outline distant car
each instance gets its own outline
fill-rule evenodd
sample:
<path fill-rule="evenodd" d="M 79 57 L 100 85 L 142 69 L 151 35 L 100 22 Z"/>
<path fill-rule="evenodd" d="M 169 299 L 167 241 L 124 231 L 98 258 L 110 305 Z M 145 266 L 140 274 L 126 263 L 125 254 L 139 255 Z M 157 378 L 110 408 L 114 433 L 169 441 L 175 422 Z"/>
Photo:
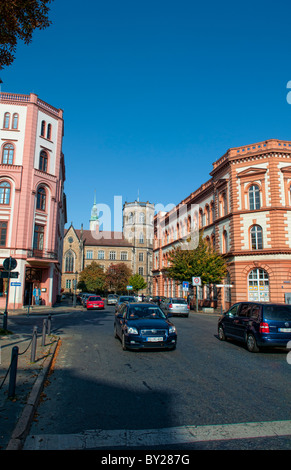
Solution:
<path fill-rule="evenodd" d="M 154 296 L 151 301 L 159 305 L 160 305 L 161 302 L 167 298 L 163 296 Z"/>
<path fill-rule="evenodd" d="M 104 300 L 99 296 L 89 296 L 87 299 L 87 301 L 86 306 L 87 310 L 92 309 L 104 309 Z"/>
<path fill-rule="evenodd" d="M 218 336 L 220 340 L 233 339 L 240 341 L 246 344 L 248 351 L 253 352 L 258 352 L 261 347 L 281 347 L 286 348 L 289 341 L 291 341 L 291 305 L 283 304 L 252 302 L 240 302 L 233 305 L 218 321 Z"/>
<path fill-rule="evenodd" d="M 114 305 L 116 304 L 118 300 L 118 296 L 115 294 L 109 294 L 107 297 L 107 305 Z"/>
<path fill-rule="evenodd" d="M 170 299 L 165 299 L 161 304 L 162 309 L 166 314 L 170 313 L 173 315 L 189 316 L 190 307 L 185 299 L 181 298 L 168 298 Z"/>
<path fill-rule="evenodd" d="M 175 349 L 177 342 L 177 332 L 175 326 L 158 306 L 151 303 L 133 303 L 127 302 L 122 305 L 119 313 L 114 317 L 114 334 L 116 338 L 120 338 L 123 349 L 141 349 L 158 348 Z"/>
<path fill-rule="evenodd" d="M 84 307 L 86 307 L 86 305 L 88 297 L 93 296 L 91 295 L 95 295 L 91 293 L 84 293 L 81 299 L 81 302 Z"/>
<path fill-rule="evenodd" d="M 122 303 L 123 304 L 125 302 L 134 302 L 136 301 L 134 296 L 128 296 L 124 295 L 126 296 L 120 296 L 118 299 L 117 303 L 115 305 L 115 312 L 118 312 L 119 309 Z"/>

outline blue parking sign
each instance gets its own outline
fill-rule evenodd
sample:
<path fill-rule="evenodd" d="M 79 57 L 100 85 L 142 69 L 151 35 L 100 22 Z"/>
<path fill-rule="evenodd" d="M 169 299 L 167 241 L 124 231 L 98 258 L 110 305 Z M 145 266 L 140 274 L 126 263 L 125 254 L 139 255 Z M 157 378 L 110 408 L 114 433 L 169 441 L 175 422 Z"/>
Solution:
<path fill-rule="evenodd" d="M 188 290 L 189 288 L 189 282 L 185 281 L 183 281 L 183 290 Z"/>

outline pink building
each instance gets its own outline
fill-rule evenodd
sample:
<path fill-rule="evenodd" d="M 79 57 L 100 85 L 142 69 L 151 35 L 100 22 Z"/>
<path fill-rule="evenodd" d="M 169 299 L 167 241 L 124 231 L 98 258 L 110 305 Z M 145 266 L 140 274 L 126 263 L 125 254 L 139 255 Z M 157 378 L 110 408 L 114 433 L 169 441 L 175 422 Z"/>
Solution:
<path fill-rule="evenodd" d="M 15 271 L 19 272 L 19 279 L 10 279 L 8 310 L 35 303 L 34 288 L 40 289 L 41 305 L 53 305 L 61 289 L 61 272 L 64 226 L 66 222 L 66 200 L 64 192 L 65 168 L 62 144 L 64 126 L 63 119 L 63 110 L 55 108 L 41 100 L 35 94 L 25 95 L 6 93 L 0 93 L 0 239 L 0 275 L 3 270 L 3 261 L 10 256 L 17 260 Z M 0 277 L 0 309 L 5 308 L 7 287 L 7 280 Z"/>

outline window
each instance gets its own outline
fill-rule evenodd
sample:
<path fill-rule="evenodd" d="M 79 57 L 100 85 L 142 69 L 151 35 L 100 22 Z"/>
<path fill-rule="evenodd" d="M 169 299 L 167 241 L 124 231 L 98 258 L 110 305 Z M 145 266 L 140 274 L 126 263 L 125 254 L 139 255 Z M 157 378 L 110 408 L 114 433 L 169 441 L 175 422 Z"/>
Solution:
<path fill-rule="evenodd" d="M 109 259 L 111 260 L 115 260 L 116 258 L 116 252 L 114 251 L 110 251 L 109 255 Z"/>
<path fill-rule="evenodd" d="M 249 209 L 251 210 L 255 210 L 260 209 L 260 190 L 258 186 L 256 185 L 252 185 L 249 189 Z"/>
<path fill-rule="evenodd" d="M 11 187 L 9 183 L 4 181 L 0 183 L 0 204 L 6 204 L 8 205 L 10 201 L 10 193 Z"/>
<path fill-rule="evenodd" d="M 122 251 L 121 254 L 121 260 L 125 261 L 126 260 L 128 259 L 128 253 L 126 251 Z"/>
<path fill-rule="evenodd" d="M 71 289 L 71 280 L 67 279 L 66 282 L 66 287 L 67 289 Z"/>
<path fill-rule="evenodd" d="M 263 268 L 257 268 L 252 270 L 249 274 L 248 279 L 248 296 L 250 301 L 254 301 L 269 302 L 269 279 L 268 274 Z"/>
<path fill-rule="evenodd" d="M 42 251 L 44 246 L 44 226 L 43 226 L 36 224 L 35 223 L 34 237 L 33 248 L 36 250 Z"/>
<path fill-rule="evenodd" d="M 228 234 L 226 230 L 224 230 L 223 233 L 223 253 L 227 253 L 228 251 Z"/>
<path fill-rule="evenodd" d="M 88 250 L 86 253 L 86 259 L 93 259 L 93 251 L 92 250 Z"/>
<path fill-rule="evenodd" d="M 128 220 L 128 224 L 133 224 L 134 222 L 134 215 L 131 211 L 131 213 L 129 213 Z"/>
<path fill-rule="evenodd" d="M 65 261 L 65 272 L 74 272 L 74 255 L 72 251 L 70 251 L 66 254 Z"/>
<path fill-rule="evenodd" d="M 15 113 L 13 114 L 12 123 L 12 129 L 18 129 L 18 119 L 19 117 L 17 113 Z"/>
<path fill-rule="evenodd" d="M 48 164 L 48 157 L 46 152 L 45 151 L 41 151 L 40 153 L 39 168 L 42 171 L 47 172 Z"/>
<path fill-rule="evenodd" d="M 2 222 L 4 221 L 0 222 L 0 246 L 6 246 L 7 227 L 7 222 Z"/>
<path fill-rule="evenodd" d="M 48 124 L 47 129 L 47 139 L 50 140 L 51 138 L 51 124 Z"/>
<path fill-rule="evenodd" d="M 143 253 L 139 253 L 139 261 L 141 261 L 141 263 L 144 259 L 144 254 Z"/>
<path fill-rule="evenodd" d="M 4 118 L 3 127 L 5 129 L 9 129 L 10 119 L 10 112 L 9 114 L 8 112 L 4 114 Z"/>
<path fill-rule="evenodd" d="M 13 164 L 14 152 L 14 148 L 12 144 L 6 144 L 3 146 L 2 163 L 3 164 L 8 164 L 12 165 Z"/>
<path fill-rule="evenodd" d="M 45 211 L 46 199 L 46 192 L 44 188 L 42 187 L 40 187 L 37 192 L 37 201 L 36 208 L 39 210 Z"/>
<path fill-rule="evenodd" d="M 262 249 L 263 247 L 262 229 L 261 226 L 257 225 L 255 225 L 251 228 L 250 232 L 251 236 L 251 248 L 255 250 Z"/>
<path fill-rule="evenodd" d="M 140 233 L 139 238 L 139 243 L 144 243 L 144 237 L 143 233 Z"/>
<path fill-rule="evenodd" d="M 46 125 L 45 121 L 42 121 L 41 124 L 41 136 L 44 137 L 45 135 L 45 129 Z"/>
<path fill-rule="evenodd" d="M 144 213 L 140 213 L 139 216 L 139 223 L 144 224 L 145 222 L 145 214 Z"/>
<path fill-rule="evenodd" d="M 104 250 L 99 250 L 98 253 L 98 259 L 100 260 L 101 258 L 101 260 L 105 258 Z"/>

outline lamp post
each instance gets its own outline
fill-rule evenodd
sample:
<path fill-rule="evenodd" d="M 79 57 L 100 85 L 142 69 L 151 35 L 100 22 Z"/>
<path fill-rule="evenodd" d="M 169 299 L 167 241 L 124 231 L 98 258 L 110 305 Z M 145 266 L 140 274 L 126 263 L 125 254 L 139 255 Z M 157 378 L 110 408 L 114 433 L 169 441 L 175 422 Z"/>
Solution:
<path fill-rule="evenodd" d="M 77 279 L 78 271 L 76 271 L 75 274 L 75 279 L 73 280 L 74 286 L 74 292 L 73 303 L 73 307 L 76 308 L 76 293 Z"/>

